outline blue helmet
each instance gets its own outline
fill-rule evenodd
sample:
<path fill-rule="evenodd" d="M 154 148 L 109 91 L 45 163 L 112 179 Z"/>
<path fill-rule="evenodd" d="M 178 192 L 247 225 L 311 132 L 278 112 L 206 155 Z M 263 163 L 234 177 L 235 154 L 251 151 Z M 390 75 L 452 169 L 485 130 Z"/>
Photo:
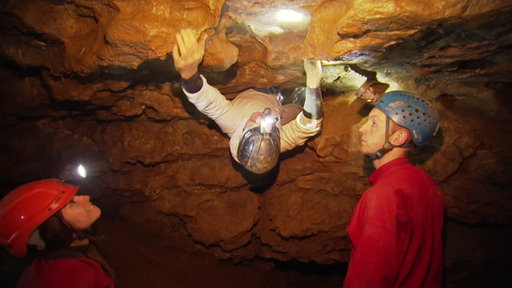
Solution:
<path fill-rule="evenodd" d="M 383 113 L 397 124 L 408 129 L 411 133 L 412 139 L 417 146 L 421 146 L 429 139 L 436 134 L 439 126 L 439 117 L 437 112 L 429 102 L 419 97 L 404 91 L 391 91 L 384 94 L 373 106 L 382 111 Z"/>

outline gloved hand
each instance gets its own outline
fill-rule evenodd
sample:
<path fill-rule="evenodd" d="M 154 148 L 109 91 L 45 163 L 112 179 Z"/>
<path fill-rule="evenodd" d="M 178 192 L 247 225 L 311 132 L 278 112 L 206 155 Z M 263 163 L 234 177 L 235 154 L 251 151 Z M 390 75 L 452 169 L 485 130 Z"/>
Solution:
<path fill-rule="evenodd" d="M 184 29 L 176 35 L 177 44 L 173 48 L 173 58 L 175 67 L 183 79 L 188 79 L 198 72 L 198 67 L 203 59 L 205 48 L 205 44 L 208 34 L 206 33 L 202 33 L 197 37 L 195 32 L 190 29 Z"/>
<path fill-rule="evenodd" d="M 306 72 L 306 88 L 304 108 L 304 114 L 306 118 L 311 119 L 317 120 L 323 118 L 323 107 L 321 91 L 320 87 L 320 83 L 322 76 L 322 69 L 321 60 L 310 58 L 306 58 L 304 61 L 304 68 Z"/>
<path fill-rule="evenodd" d="M 305 60 L 304 58 L 304 67 L 306 74 L 306 84 L 308 88 L 312 88 L 314 89 L 320 86 L 320 82 L 322 77 L 322 69 L 321 60 L 314 59 L 310 58 L 306 58 Z"/>

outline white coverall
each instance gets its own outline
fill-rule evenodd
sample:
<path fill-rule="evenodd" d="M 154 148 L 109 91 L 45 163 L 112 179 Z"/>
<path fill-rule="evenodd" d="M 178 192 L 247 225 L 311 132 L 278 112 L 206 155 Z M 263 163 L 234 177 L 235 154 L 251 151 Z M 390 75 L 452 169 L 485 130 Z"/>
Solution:
<path fill-rule="evenodd" d="M 234 159 L 238 162 L 237 153 L 238 146 L 244 131 L 243 130 L 245 124 L 254 112 L 261 112 L 266 108 L 270 108 L 273 116 L 280 118 L 276 125 L 280 131 L 280 151 L 283 152 L 302 145 L 311 137 L 317 134 L 321 128 L 322 119 L 308 119 L 301 111 L 295 119 L 290 121 L 282 126 L 281 119 L 281 115 L 283 107 L 274 95 L 259 92 L 253 89 L 249 89 L 240 93 L 232 100 L 228 100 L 215 88 L 208 84 L 206 78 L 200 75 L 203 81 L 203 85 L 199 91 L 195 93 L 190 93 L 183 89 L 190 102 L 194 104 L 198 110 L 216 122 L 222 131 L 227 134 L 230 139 L 230 152 Z"/>

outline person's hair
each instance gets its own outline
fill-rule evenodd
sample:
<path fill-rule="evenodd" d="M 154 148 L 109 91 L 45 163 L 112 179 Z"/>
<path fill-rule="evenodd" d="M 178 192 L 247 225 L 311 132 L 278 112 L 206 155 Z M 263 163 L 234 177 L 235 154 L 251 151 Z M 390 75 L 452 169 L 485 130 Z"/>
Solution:
<path fill-rule="evenodd" d="M 59 212 L 54 215 L 41 224 L 39 228 L 39 232 L 41 237 L 44 241 L 46 245 L 45 249 L 48 250 L 63 248 L 68 247 L 74 239 L 73 233 L 74 233 L 73 229 L 67 225 L 61 217 Z"/>

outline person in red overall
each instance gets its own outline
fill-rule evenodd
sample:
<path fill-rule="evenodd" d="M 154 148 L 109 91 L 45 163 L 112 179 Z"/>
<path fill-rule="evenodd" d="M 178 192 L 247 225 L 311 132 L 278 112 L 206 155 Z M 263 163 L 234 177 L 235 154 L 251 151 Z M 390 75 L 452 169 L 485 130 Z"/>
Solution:
<path fill-rule="evenodd" d="M 344 282 L 345 288 L 360 287 L 410 287 L 414 288 L 425 287 L 441 287 L 443 263 L 442 254 L 442 235 L 444 216 L 443 196 L 436 184 L 427 173 L 409 163 L 408 156 L 413 147 L 422 145 L 438 131 L 438 114 L 429 103 L 418 97 L 403 91 L 392 91 L 384 94 L 373 106 L 367 121 L 360 129 L 361 152 L 370 157 L 376 169 L 368 179 L 372 186 L 365 191 L 354 211 L 347 230 L 351 240 L 351 254 L 347 273 Z"/>
<path fill-rule="evenodd" d="M 89 196 L 83 195 L 75 195 L 80 187 L 69 185 L 57 179 L 45 179 L 25 184 L 8 193 L 0 202 L 0 244 L 13 256 L 21 258 L 27 254 L 27 246 L 38 248 L 34 261 L 25 269 L 17 283 L 18 288 L 31 287 L 65 288 L 74 287 L 116 287 L 113 274 L 110 267 L 93 246 L 89 237 L 88 232 L 91 226 L 101 216 L 101 210 L 90 202 Z"/>

